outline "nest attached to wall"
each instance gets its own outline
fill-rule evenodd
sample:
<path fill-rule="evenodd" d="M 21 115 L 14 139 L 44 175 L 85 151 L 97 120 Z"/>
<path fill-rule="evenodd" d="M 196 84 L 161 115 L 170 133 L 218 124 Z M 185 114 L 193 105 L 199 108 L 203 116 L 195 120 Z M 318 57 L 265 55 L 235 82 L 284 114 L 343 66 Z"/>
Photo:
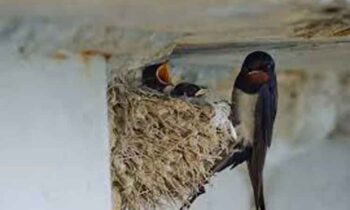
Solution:
<path fill-rule="evenodd" d="M 184 100 L 146 91 L 136 85 L 133 85 L 122 77 L 118 77 L 113 83 L 109 85 L 108 91 L 111 155 L 111 176 L 116 209 L 154 209 L 179 202 L 183 202 L 190 193 L 198 189 L 198 185 L 208 180 L 212 175 L 210 170 L 222 155 L 229 153 L 235 141 L 229 128 L 225 125 L 212 121 L 218 117 L 216 109 L 210 105 L 195 105 Z"/>
<path fill-rule="evenodd" d="M 293 32 L 296 37 L 310 38 L 317 37 L 335 37 L 350 36 L 350 10 L 346 10 L 338 13 L 333 14 L 321 15 L 311 18 L 304 19 L 293 24 L 294 28 Z"/>

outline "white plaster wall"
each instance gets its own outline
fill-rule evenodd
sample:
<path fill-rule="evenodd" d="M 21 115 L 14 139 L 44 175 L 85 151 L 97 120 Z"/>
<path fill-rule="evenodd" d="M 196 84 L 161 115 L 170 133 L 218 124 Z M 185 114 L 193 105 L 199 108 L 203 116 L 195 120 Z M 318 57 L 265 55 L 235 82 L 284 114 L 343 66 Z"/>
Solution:
<path fill-rule="evenodd" d="M 350 206 L 350 186 L 349 182 L 350 176 L 350 166 L 349 162 L 350 156 L 350 137 L 337 137 L 332 139 L 320 140 L 314 141 L 315 143 L 296 150 L 290 147 L 282 148 L 280 144 L 272 150 L 267 162 L 264 174 L 266 203 L 269 210 L 298 210 L 302 209 L 313 210 L 348 210 Z M 196 200 L 191 210 L 253 210 L 253 205 L 251 200 L 252 192 L 248 176 L 245 171 L 246 165 L 239 167 L 232 171 L 228 170 L 217 175 L 212 181 L 212 185 L 207 185 L 207 193 Z"/>
<path fill-rule="evenodd" d="M 71 46 L 77 40 L 81 41 L 80 36 L 89 34 L 89 29 L 74 36 L 77 25 L 64 23 L 62 28 L 44 20 L 37 22 L 30 19 L 23 22 L 19 21 L 0 23 L 0 209 L 26 209 L 71 210 L 110 209 L 110 202 L 107 122 L 105 98 L 105 62 L 101 59 L 95 58 L 84 64 L 79 56 L 73 56 L 66 60 L 56 60 L 40 55 L 53 53 L 56 49 L 68 48 L 76 52 L 84 48 L 96 38 L 104 39 L 103 34 L 84 41 L 83 47 Z M 276 138 L 269 153 L 265 173 L 266 198 L 268 209 L 328 209 L 347 210 L 350 205 L 349 179 L 350 167 L 348 163 L 350 144 L 349 137 L 340 140 L 333 138 L 324 141 L 332 128 L 335 118 L 333 94 L 329 85 L 338 80 L 327 76 L 325 82 L 309 83 L 310 87 L 319 83 L 327 94 L 320 91 L 310 99 L 310 109 L 301 111 L 301 106 L 294 111 L 306 119 L 290 118 L 298 129 L 291 129 L 293 137 L 299 144 L 293 145 L 283 138 Z M 191 209 L 198 210 L 218 210 L 249 209 L 251 191 L 248 178 L 242 166 L 233 171 L 226 171 L 217 175 L 212 185 L 207 188 L 208 193 L 200 197 Z M 338 44 L 324 47 L 322 51 L 316 52 L 304 49 L 296 52 L 288 50 L 274 53 L 280 55 L 278 59 L 280 67 L 307 68 L 307 64 L 318 63 L 314 70 L 337 69 L 348 70 L 344 62 L 347 58 L 348 46 Z M 164 40 L 150 33 L 152 42 L 147 42 L 131 33 L 122 33 L 120 37 L 112 35 L 115 39 L 129 38 L 116 48 L 123 54 L 132 55 L 137 51 L 137 60 L 143 52 L 148 52 L 147 46 L 160 47 L 152 43 Z M 196 56 L 208 69 L 220 63 L 230 69 L 233 63 L 240 64 L 245 53 L 239 52 L 239 55 Z M 146 43 L 142 53 L 136 47 L 126 51 L 132 42 L 139 43 Z M 111 60 L 122 63 L 118 66 L 134 64 L 122 56 Z M 25 49 L 22 55 L 18 53 L 18 49 Z M 212 76 L 219 76 L 218 70 Z M 189 61 L 186 65 L 192 68 Z M 293 63 L 288 66 L 289 61 Z"/>
<path fill-rule="evenodd" d="M 0 55 L 0 210 L 7 210 L 101 210 L 109 210 L 111 205 L 110 196 L 108 148 L 107 110 L 105 96 L 106 92 L 105 61 L 98 58 L 92 59 L 88 64 L 84 64 L 79 57 L 74 56 L 66 60 L 58 61 L 42 56 L 31 56 L 27 58 L 23 58 L 3 42 L 1 42 Z"/>

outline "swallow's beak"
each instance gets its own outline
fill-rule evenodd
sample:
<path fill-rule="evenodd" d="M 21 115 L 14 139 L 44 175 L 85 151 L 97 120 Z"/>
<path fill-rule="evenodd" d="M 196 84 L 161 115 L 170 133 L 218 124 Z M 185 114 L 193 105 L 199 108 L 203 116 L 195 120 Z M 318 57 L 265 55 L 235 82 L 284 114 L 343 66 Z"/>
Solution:
<path fill-rule="evenodd" d="M 203 89 L 198 90 L 195 94 L 195 97 L 199 97 L 204 96 L 207 92 L 207 90 L 202 88 Z"/>
<path fill-rule="evenodd" d="M 248 82 L 254 85 L 261 85 L 267 83 L 269 80 L 269 76 L 266 72 L 259 70 L 256 70 L 249 72 L 247 76 L 248 80 Z"/>
<path fill-rule="evenodd" d="M 170 67 L 168 63 L 166 63 L 158 67 L 156 74 L 157 78 L 159 82 L 165 85 L 172 85 L 170 69 Z"/>

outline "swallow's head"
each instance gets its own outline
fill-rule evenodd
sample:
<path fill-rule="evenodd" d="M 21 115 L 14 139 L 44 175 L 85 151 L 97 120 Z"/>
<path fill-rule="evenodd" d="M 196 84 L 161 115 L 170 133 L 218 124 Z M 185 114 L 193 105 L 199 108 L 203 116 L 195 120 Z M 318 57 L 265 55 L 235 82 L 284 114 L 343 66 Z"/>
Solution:
<path fill-rule="evenodd" d="M 165 63 L 160 65 L 159 66 L 156 71 L 156 77 L 160 83 L 164 84 L 165 85 L 171 85 L 172 83 L 171 79 L 170 66 L 168 62 Z"/>
<path fill-rule="evenodd" d="M 275 64 L 273 59 L 268 53 L 261 51 L 256 51 L 249 54 L 245 59 L 241 68 L 241 70 L 237 78 L 235 83 L 235 87 L 247 93 L 252 94 L 259 92 L 260 88 L 275 78 Z"/>
<path fill-rule="evenodd" d="M 172 85 L 171 76 L 171 69 L 168 61 L 160 63 L 154 64 L 147 66 L 143 69 L 142 76 L 142 81 L 143 85 L 147 86 L 147 87 L 161 91 L 166 87 Z"/>
<path fill-rule="evenodd" d="M 171 94 L 172 96 L 177 97 L 185 96 L 186 97 L 201 97 L 205 95 L 206 93 L 207 92 L 205 87 L 197 86 L 199 85 L 183 82 L 185 83 L 181 83 L 175 86 Z"/>

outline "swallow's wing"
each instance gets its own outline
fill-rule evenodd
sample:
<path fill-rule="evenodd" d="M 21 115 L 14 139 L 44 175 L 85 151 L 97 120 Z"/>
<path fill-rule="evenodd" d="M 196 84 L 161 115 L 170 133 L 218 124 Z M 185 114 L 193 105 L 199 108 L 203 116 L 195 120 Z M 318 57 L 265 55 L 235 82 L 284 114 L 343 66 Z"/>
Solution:
<path fill-rule="evenodd" d="M 272 134 L 273 130 L 273 126 L 276 114 L 277 106 L 277 92 L 276 79 L 275 78 L 267 85 L 265 85 L 260 89 L 258 99 L 256 106 L 255 115 L 255 124 L 254 141 L 254 145 L 252 150 L 251 155 L 248 161 L 248 169 L 253 189 L 255 202 L 257 209 L 265 209 L 265 205 L 263 191 L 263 179 L 262 175 L 266 156 L 267 149 L 271 144 Z"/>
<path fill-rule="evenodd" d="M 258 126 L 256 131 L 258 136 L 255 137 L 260 138 L 261 138 L 268 147 L 271 145 L 272 134 L 273 132 L 273 127 L 276 115 L 277 109 L 277 99 L 278 95 L 277 90 L 277 86 L 275 80 L 272 83 L 267 86 L 262 87 L 259 93 L 259 96 L 257 104 L 256 114 L 256 118 L 257 120 L 256 125 Z"/>

